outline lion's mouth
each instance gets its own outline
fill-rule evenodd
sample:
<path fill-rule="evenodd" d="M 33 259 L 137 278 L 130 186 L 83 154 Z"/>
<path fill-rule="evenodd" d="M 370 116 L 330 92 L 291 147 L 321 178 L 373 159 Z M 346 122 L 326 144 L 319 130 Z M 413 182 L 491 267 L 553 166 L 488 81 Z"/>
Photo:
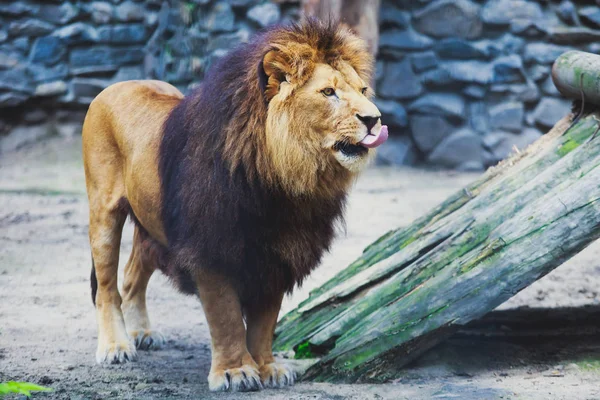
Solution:
<path fill-rule="evenodd" d="M 333 147 L 334 150 L 339 151 L 345 155 L 354 157 L 355 156 L 360 156 L 365 154 L 369 151 L 367 148 L 360 145 L 352 144 L 348 142 L 344 141 L 337 141 Z"/>

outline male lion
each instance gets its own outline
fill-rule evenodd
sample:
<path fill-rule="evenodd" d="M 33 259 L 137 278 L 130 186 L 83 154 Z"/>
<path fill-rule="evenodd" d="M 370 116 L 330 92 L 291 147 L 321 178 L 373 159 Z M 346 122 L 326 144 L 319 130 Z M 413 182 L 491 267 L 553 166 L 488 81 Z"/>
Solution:
<path fill-rule="evenodd" d="M 118 363 L 136 359 L 136 350 L 160 347 L 164 337 L 151 329 L 144 299 L 148 282 L 156 267 L 168 274 L 182 291 L 199 295 L 209 325 L 212 342 L 212 363 L 208 380 L 210 390 L 252 390 L 293 384 L 294 374 L 290 367 L 275 361 L 271 348 L 274 329 L 284 293 L 288 293 L 314 269 L 334 238 L 335 222 L 341 218 L 346 195 L 356 173 L 366 164 L 372 149 L 387 140 L 387 127 L 381 125 L 379 111 L 368 98 L 372 60 L 363 41 L 342 28 L 310 20 L 300 25 L 274 28 L 228 54 L 210 70 L 201 86 L 186 97 L 170 84 L 157 81 L 131 81 L 114 84 L 100 93 L 90 106 L 83 128 L 83 151 L 90 210 L 89 232 L 93 262 L 91 278 L 99 332 L 96 358 L 98 362 Z M 116 286 L 121 231 L 128 213 L 136 223 L 133 249 L 125 270 L 122 299 Z"/>

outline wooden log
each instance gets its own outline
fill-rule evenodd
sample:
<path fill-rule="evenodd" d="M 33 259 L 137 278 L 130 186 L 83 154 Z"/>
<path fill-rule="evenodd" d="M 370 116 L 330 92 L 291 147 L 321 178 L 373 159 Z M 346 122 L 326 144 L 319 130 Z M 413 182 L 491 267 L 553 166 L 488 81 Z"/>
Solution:
<path fill-rule="evenodd" d="M 275 350 L 296 350 L 296 358 L 321 357 L 304 375 L 308 380 L 342 382 L 382 381 L 395 378 L 400 368 L 471 321 L 481 317 L 583 249 L 600 235 L 600 138 L 591 140 L 598 128 L 600 114 L 596 112 L 584 116 L 572 125 L 572 116 L 565 117 L 546 135 L 524 152 L 513 156 L 406 228 L 389 232 L 367 248 L 360 258 L 320 288 L 311 293 L 310 297 L 282 319 L 276 328 Z"/>
<path fill-rule="evenodd" d="M 553 81 L 558 90 L 565 96 L 571 98 L 579 100 L 584 96 L 586 101 L 600 106 L 600 56 L 595 54 L 578 51 L 569 51 L 560 56 L 553 65 L 552 74 Z"/>

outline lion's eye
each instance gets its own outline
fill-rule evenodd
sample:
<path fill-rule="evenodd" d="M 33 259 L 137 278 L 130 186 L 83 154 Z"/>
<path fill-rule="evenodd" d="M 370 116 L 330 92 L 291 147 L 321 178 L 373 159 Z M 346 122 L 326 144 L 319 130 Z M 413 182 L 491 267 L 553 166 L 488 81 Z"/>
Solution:
<path fill-rule="evenodd" d="M 366 95 L 367 91 L 368 91 L 368 87 L 364 87 L 361 89 L 361 93 L 364 95 Z"/>
<path fill-rule="evenodd" d="M 330 87 L 326 88 L 321 91 L 324 95 L 329 97 L 330 96 L 334 96 L 336 94 L 334 89 Z"/>

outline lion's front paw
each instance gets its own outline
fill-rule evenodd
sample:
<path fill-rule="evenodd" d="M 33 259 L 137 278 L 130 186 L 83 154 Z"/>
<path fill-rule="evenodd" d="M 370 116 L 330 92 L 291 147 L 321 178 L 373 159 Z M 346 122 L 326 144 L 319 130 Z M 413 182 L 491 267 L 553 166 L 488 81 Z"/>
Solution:
<path fill-rule="evenodd" d="M 137 349 L 144 350 L 156 350 L 161 349 L 165 342 L 164 336 L 159 332 L 151 330 L 134 330 L 128 332 L 129 336 L 133 341 Z"/>
<path fill-rule="evenodd" d="M 274 362 L 275 363 L 264 364 L 260 369 L 260 376 L 263 385 L 268 388 L 279 388 L 293 385 L 296 378 L 296 373 L 290 365 Z"/>
<path fill-rule="evenodd" d="M 130 341 L 123 341 L 121 342 L 113 342 L 105 345 L 99 344 L 96 354 L 96 359 L 97 363 L 101 363 L 118 364 L 137 360 L 137 353 L 134 344 Z"/>
<path fill-rule="evenodd" d="M 259 371 L 255 368 L 249 365 L 245 365 L 240 368 L 236 368 L 213 371 L 212 370 L 208 377 L 209 389 L 212 391 L 256 391 L 262 389 L 262 386 Z"/>

